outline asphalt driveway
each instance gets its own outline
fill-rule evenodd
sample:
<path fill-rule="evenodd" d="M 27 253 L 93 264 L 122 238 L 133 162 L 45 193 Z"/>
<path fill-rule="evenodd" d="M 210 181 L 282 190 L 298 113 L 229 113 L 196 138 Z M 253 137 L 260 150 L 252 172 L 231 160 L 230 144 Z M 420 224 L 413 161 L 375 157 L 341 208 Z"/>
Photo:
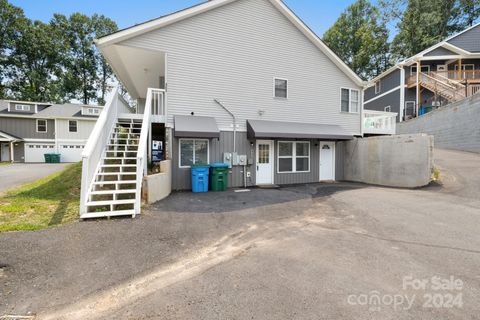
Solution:
<path fill-rule="evenodd" d="M 480 313 L 480 277 L 477 269 L 480 264 L 480 213 L 478 164 L 480 155 L 446 151 L 436 151 L 437 163 L 441 167 L 444 184 L 416 190 L 384 188 L 349 183 L 304 185 L 270 190 L 255 189 L 245 193 L 234 192 L 201 194 L 178 193 L 150 208 L 142 218 L 89 221 L 43 231 L 0 234 L 0 310 L 0 314 L 37 314 L 40 319 L 475 319 Z"/>
<path fill-rule="evenodd" d="M 47 176 L 56 172 L 64 168 L 67 164 L 62 163 L 60 164 L 28 163 L 29 164 L 21 163 L 17 163 L 9 165 L 4 165 L 0 166 L 0 193 L 11 188 L 27 183 L 32 182 Z"/>

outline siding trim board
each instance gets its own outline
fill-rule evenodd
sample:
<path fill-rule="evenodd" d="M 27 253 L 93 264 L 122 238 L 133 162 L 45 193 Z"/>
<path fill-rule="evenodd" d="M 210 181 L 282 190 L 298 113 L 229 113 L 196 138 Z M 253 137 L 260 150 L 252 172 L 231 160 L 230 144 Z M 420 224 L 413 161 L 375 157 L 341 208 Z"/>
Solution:
<path fill-rule="evenodd" d="M 403 88 L 407 87 L 405 85 L 403 86 L 399 86 L 388 91 L 371 99 L 364 102 L 364 106 L 365 105 L 376 100 L 392 93 L 398 90 L 400 90 Z"/>

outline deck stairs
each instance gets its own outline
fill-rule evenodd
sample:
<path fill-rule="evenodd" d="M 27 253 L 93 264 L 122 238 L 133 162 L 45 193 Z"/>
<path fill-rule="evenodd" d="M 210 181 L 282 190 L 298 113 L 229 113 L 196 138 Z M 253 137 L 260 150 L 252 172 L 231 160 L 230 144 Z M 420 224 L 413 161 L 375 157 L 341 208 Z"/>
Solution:
<path fill-rule="evenodd" d="M 437 94 L 450 102 L 454 102 L 462 100 L 467 97 L 466 89 L 465 85 L 442 76 L 436 73 L 425 73 L 421 72 L 419 79 L 419 84 L 426 89 L 432 92 Z"/>
<path fill-rule="evenodd" d="M 142 174 L 137 171 L 137 155 L 139 144 L 140 135 L 142 130 L 142 121 L 137 119 L 118 119 L 111 132 L 96 173 L 87 195 L 86 204 L 86 212 L 82 218 L 102 216 L 121 216 L 130 215 L 135 216 L 135 208 L 137 188 L 142 188 L 136 184 L 142 179 L 138 179 L 138 174 Z"/>

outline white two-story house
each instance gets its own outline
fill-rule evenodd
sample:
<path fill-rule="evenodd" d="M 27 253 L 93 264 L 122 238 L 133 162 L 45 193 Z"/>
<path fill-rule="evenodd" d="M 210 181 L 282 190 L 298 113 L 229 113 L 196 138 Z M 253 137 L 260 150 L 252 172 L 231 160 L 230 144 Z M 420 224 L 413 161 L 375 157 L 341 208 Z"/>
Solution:
<path fill-rule="evenodd" d="M 84 168 L 82 192 L 82 218 L 140 213 L 140 195 L 142 176 L 148 173 L 147 164 L 151 162 L 152 141 L 160 141 L 164 147 L 163 158 L 171 161 L 172 179 L 171 188 L 175 190 L 190 189 L 190 168 L 192 164 L 221 162 L 230 164 L 229 187 L 309 183 L 342 179 L 342 150 L 336 148 L 337 142 L 362 136 L 362 82 L 281 0 L 213 0 L 178 12 L 125 29 L 97 40 L 97 45 L 123 85 L 137 102 L 136 114 L 129 114 L 127 105 L 117 92 L 113 93 L 84 152 Z"/>

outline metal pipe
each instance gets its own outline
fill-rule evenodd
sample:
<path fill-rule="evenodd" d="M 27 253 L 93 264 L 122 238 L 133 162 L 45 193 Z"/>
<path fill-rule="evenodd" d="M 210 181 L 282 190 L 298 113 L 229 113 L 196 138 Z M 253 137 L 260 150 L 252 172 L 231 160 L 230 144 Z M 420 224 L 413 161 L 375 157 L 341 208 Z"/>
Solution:
<path fill-rule="evenodd" d="M 236 119 L 235 115 L 218 100 L 219 99 L 214 98 L 214 101 L 219 105 L 226 111 L 230 114 L 233 119 L 233 151 L 235 154 L 236 150 Z"/>

